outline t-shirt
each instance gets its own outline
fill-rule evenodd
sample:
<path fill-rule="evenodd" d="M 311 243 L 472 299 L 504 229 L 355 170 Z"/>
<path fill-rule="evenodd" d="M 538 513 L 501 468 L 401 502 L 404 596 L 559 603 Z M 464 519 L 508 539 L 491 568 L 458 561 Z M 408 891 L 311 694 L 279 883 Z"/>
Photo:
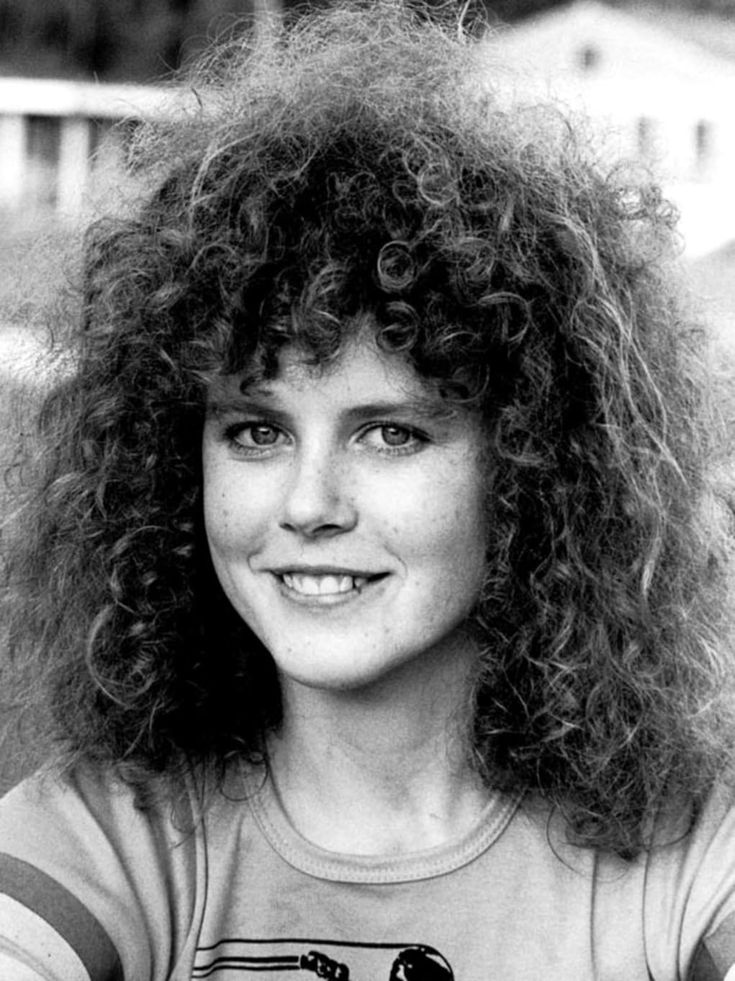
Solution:
<path fill-rule="evenodd" d="M 735 959 L 735 809 L 726 793 L 714 793 L 693 831 L 628 862 L 612 855 L 569 845 L 556 822 L 521 798 L 493 795 L 480 820 L 464 837 L 435 849 L 389 856 L 354 856 L 324 850 L 303 839 L 289 823 L 270 780 L 254 769 L 214 799 L 199 818 L 188 817 L 160 804 L 137 809 L 132 791 L 108 774 L 82 767 L 64 778 L 31 778 L 0 802 L 0 977 L 5 981 L 43 978 L 49 981 L 190 981 L 194 979 L 296 981 L 296 977 L 359 981 L 663 981 L 696 976 L 698 981 L 724 978 Z"/>

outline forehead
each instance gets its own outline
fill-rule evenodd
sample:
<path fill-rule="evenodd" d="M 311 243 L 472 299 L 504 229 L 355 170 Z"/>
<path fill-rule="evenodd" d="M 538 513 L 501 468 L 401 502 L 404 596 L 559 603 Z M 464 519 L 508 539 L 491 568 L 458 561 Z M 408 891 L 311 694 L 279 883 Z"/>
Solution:
<path fill-rule="evenodd" d="M 278 369 L 274 377 L 249 383 L 240 376 L 230 376 L 214 382 L 210 390 L 210 399 L 224 394 L 264 398 L 297 397 L 321 390 L 337 401 L 364 400 L 368 397 L 375 401 L 404 401 L 433 407 L 436 412 L 449 413 L 453 409 L 439 394 L 436 387 L 422 378 L 404 355 L 382 351 L 371 337 L 362 337 L 349 341 L 333 360 L 315 365 L 308 352 L 295 345 L 287 345 L 279 356 Z"/>

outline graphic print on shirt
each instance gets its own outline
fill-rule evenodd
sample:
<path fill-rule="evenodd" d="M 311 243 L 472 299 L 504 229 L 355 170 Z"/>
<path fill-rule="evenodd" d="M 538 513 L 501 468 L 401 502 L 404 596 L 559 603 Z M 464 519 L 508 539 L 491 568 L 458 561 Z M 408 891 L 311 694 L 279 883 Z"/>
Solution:
<path fill-rule="evenodd" d="M 229 939 L 197 949 L 192 978 L 201 979 L 216 975 L 216 981 L 257 973 L 266 973 L 270 981 L 295 981 L 294 972 L 301 974 L 303 981 L 318 977 L 330 981 L 454 981 L 454 974 L 448 960 L 433 947 L 419 943 L 387 944 L 347 942 L 319 939 L 292 938 L 267 940 Z"/>

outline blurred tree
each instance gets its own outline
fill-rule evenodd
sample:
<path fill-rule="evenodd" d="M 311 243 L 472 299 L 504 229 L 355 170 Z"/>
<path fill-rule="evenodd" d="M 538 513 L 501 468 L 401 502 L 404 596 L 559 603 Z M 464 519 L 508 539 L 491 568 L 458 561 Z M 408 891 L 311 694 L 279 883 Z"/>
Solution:
<path fill-rule="evenodd" d="M 177 66 L 187 51 L 188 39 L 205 39 L 242 17 L 252 16 L 253 0 L 31 0 L 0 0 L 0 72 L 46 75 L 93 76 L 105 79 L 154 80 Z"/>
<path fill-rule="evenodd" d="M 55 74 L 96 76 L 104 78 L 143 78 L 160 76 L 171 53 L 175 53 L 180 16 L 171 0 L 32 0 L 0 0 L 0 65 L 5 73 L 21 70 L 26 74 Z"/>
<path fill-rule="evenodd" d="M 153 80 L 161 77 L 196 53 L 209 39 L 222 33 L 242 18 L 260 18 L 268 11 L 295 13 L 305 0 L 0 0 L 0 73 L 94 77 L 105 79 Z M 492 20 L 511 22 L 562 4 L 566 0 L 473 0 L 477 5 L 486 10 Z M 735 0 L 655 0 L 659 6 L 734 16 Z M 634 6 L 637 0 L 606 0 L 617 6 Z M 310 0 L 312 5 L 325 5 L 331 0 Z M 430 5 L 445 4 L 447 0 L 425 0 Z M 459 8 L 464 0 L 449 0 Z"/>
<path fill-rule="evenodd" d="M 487 12 L 492 20 L 512 22 L 553 7 L 562 5 L 570 0 L 471 0 L 471 5 Z M 306 5 L 324 6 L 329 4 L 332 0 L 305 0 L 287 0 L 281 0 L 282 7 L 286 10 L 295 10 Z M 461 8 L 467 0 L 416 0 L 416 2 L 431 7 L 447 6 Z M 723 2 L 732 2 L 732 0 L 723 0 Z"/>
<path fill-rule="evenodd" d="M 491 13 L 501 21 L 510 22 L 540 13 L 553 7 L 562 5 L 562 0 L 489 0 L 487 5 Z"/>
<path fill-rule="evenodd" d="M 209 39 L 222 33 L 242 18 L 263 17 L 270 11 L 297 11 L 303 0 L 31 0 L 0 0 L 0 72 L 40 75 L 91 76 L 106 79 L 152 80 L 161 77 L 197 52 Z M 561 0 L 475 0 L 487 9 L 493 19 L 510 20 L 525 16 L 558 4 Z M 311 0 L 312 5 L 323 5 L 331 0 Z M 428 0 L 429 5 L 447 2 L 443 0 Z M 457 8 L 463 0 L 456 0 Z"/>
<path fill-rule="evenodd" d="M 236 24 L 240 25 L 244 22 L 263 23 L 270 17 L 280 18 L 284 12 L 285 6 L 283 0 L 171 0 L 178 3 L 183 14 L 180 26 L 177 52 L 174 62 L 177 66 L 184 64 L 193 57 L 214 38 L 225 36 Z"/>

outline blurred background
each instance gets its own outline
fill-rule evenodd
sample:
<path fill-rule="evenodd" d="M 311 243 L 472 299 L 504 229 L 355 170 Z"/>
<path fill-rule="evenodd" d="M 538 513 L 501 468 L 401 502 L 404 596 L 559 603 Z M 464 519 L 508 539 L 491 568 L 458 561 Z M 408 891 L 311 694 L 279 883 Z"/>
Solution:
<path fill-rule="evenodd" d="M 300 4 L 291 0 L 0 0 L 0 331 L 0 365 L 18 349 L 26 350 L 23 339 L 7 334 L 7 324 L 22 325 L 29 297 L 48 288 L 54 274 L 48 251 L 27 252 L 37 238 L 67 240 L 83 220 L 88 203 L 126 179 L 126 148 L 139 118 L 167 111 L 173 71 L 187 64 L 214 37 L 222 36 L 244 19 L 256 30 L 271 18 L 297 16 Z M 607 135 L 611 151 L 653 166 L 680 213 L 684 259 L 718 340 L 735 345 L 735 182 L 735 0 L 575 0 L 476 0 L 496 29 L 489 44 L 514 70 L 512 84 L 533 97 L 552 98 L 590 115 Z M 498 55 L 488 50 L 488 74 L 494 71 Z"/>
<path fill-rule="evenodd" d="M 17 444 L 17 420 L 11 422 L 11 406 L 18 391 L 39 392 L 46 382 L 38 362 L 39 325 L 34 310 L 64 274 L 52 245 L 66 248 L 81 227 L 92 203 L 132 178 L 126 164 L 130 140 L 141 119 L 166 112 L 172 101 L 172 73 L 189 62 L 213 38 L 227 33 L 244 18 L 256 32 L 278 18 L 298 16 L 298 4 L 287 0 L 0 0 L 0 427 L 0 468 Z M 593 118 L 611 152 L 653 168 L 680 214 L 682 262 L 713 335 L 713 384 L 719 368 L 735 362 L 735 0 L 573 0 L 477 0 L 495 29 L 486 41 L 488 73 L 492 81 L 499 61 L 513 68 L 499 80 L 528 98 L 554 99 Z M 13 763 L 0 748 L 0 790 L 14 779 Z M 9 495 L 0 488 L 0 513 L 8 507 Z M 726 396 L 735 406 L 735 392 Z"/>
<path fill-rule="evenodd" d="M 653 166 L 680 213 L 684 257 L 719 340 L 735 342 L 735 292 L 731 270 L 735 264 L 735 62 L 735 0 L 575 0 L 475 0 L 496 28 L 488 45 L 488 74 L 494 73 L 498 55 L 514 68 L 512 84 L 533 97 L 552 98 L 590 115 L 607 135 L 611 151 Z M 0 324 L 22 323 L 25 306 L 19 296 L 48 288 L 50 271 L 39 248 L 36 261 L 28 261 L 27 249 L 38 235 L 67 237 L 83 220 L 87 203 L 125 179 L 126 148 L 139 118 L 167 111 L 173 72 L 188 63 L 214 37 L 222 36 L 244 19 L 256 30 L 271 18 L 297 16 L 300 3 L 287 0 L 0 0 Z"/>

